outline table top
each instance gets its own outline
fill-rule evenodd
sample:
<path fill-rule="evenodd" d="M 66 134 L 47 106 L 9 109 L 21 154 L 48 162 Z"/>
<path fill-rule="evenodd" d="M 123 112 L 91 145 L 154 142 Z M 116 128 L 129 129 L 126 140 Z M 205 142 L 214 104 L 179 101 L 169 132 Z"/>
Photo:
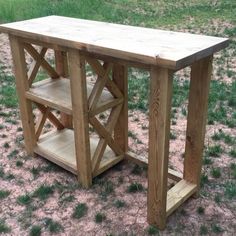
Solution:
<path fill-rule="evenodd" d="M 66 47 L 74 48 L 106 56 L 111 56 L 116 58 L 123 59 L 133 62 L 153 65 L 157 65 L 173 69 L 179 69 L 192 64 L 193 62 L 210 55 L 228 46 L 228 39 L 208 36 L 185 33 L 146 28 L 86 20 L 72 18 L 59 16 L 48 16 L 29 20 L 0 25 L 0 32 L 6 33 L 23 37 L 30 39 L 39 40 L 43 42 L 55 44 Z"/>

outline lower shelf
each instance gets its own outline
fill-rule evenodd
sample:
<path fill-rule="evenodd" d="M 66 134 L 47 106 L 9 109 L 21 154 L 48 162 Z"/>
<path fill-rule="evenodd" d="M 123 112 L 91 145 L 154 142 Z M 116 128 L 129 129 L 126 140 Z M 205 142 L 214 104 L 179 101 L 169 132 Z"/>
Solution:
<path fill-rule="evenodd" d="M 74 132 L 69 129 L 62 129 L 64 130 L 57 131 L 43 135 L 40 139 L 37 145 L 34 150 L 38 155 L 42 156 L 58 165 L 67 170 L 77 175 L 77 170 L 75 150 L 74 139 Z M 122 160 L 124 156 L 115 156 L 114 152 L 108 147 L 107 147 L 104 153 L 104 155 L 99 168 L 94 174 L 93 172 L 93 177 L 97 176 L 112 166 L 116 164 Z M 91 156 L 93 156 L 99 140 L 98 139 L 90 138 L 90 142 Z"/>

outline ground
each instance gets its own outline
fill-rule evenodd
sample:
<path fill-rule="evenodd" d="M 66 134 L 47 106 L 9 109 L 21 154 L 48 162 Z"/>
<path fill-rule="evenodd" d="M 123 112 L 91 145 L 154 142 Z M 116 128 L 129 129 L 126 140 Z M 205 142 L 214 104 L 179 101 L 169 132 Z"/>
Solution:
<path fill-rule="evenodd" d="M 10 95 L 5 90 L 6 86 L 13 86 L 11 75 L 11 60 L 10 51 L 6 35 L 1 34 L 0 39 L 1 84 L 0 125 L 0 231 L 8 235 L 41 235 L 53 235 L 147 235 L 235 235 L 236 228 L 236 132 L 235 95 L 236 91 L 235 70 L 235 44 L 215 56 L 213 76 L 209 109 L 208 123 L 206 132 L 204 157 L 201 181 L 201 189 L 199 198 L 191 198 L 168 218 L 166 230 L 162 231 L 148 225 L 146 220 L 147 196 L 147 170 L 132 163 L 124 161 L 94 180 L 93 187 L 87 190 L 83 189 L 77 182 L 77 177 L 38 156 L 34 158 L 27 155 L 20 143 L 22 139 L 22 132 L 18 106 L 10 106 L 6 98 Z M 174 103 L 179 103 L 173 108 L 172 115 L 170 154 L 170 166 L 176 170 L 182 171 L 183 153 L 185 142 L 187 95 L 185 85 L 188 86 L 187 77 L 189 70 L 188 68 L 176 75 Z M 146 104 L 141 104 L 141 109 L 134 109 L 129 111 L 129 147 L 137 153 L 147 157 L 148 114 L 143 108 Z M 225 29 L 234 29 L 233 25 L 226 21 L 212 21 L 210 29 L 206 29 L 208 34 L 222 34 Z M 138 80 L 140 76 L 148 76 L 142 71 L 131 70 L 130 77 L 135 76 Z M 129 107 L 135 106 L 132 99 Z M 192 31 L 181 27 L 181 31 Z M 204 33 L 204 27 L 197 30 Z M 135 102 L 140 103 L 136 97 Z M 220 103 L 213 99 L 219 99 Z"/>

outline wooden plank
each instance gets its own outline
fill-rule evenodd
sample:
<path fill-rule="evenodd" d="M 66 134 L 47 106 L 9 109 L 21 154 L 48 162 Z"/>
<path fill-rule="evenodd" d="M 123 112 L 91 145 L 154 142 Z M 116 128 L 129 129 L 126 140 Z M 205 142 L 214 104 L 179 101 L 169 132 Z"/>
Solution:
<path fill-rule="evenodd" d="M 149 145 L 148 168 L 148 202 L 147 200 L 148 208 L 148 220 L 149 224 L 157 225 L 160 229 L 164 229 L 166 222 L 166 214 L 167 180 L 168 168 L 169 146 L 170 120 L 171 103 L 172 87 L 172 73 L 168 70 L 163 68 L 153 67 L 151 70 L 150 102 L 149 109 Z"/>
<path fill-rule="evenodd" d="M 64 127 L 62 123 L 56 118 L 52 112 L 48 112 L 47 117 L 58 130 L 64 129 Z M 43 104 L 35 103 L 37 107 L 40 111 L 42 113 L 46 113 L 46 112 L 48 108 L 42 105 Z"/>
<path fill-rule="evenodd" d="M 116 143 L 120 146 L 125 154 L 128 150 L 128 72 L 127 67 L 117 64 L 116 63 L 113 67 L 113 81 L 121 92 L 123 96 L 123 102 L 122 109 L 119 116 L 116 124 L 114 130 L 114 137 L 115 143 Z"/>
<path fill-rule="evenodd" d="M 70 89 L 70 82 L 68 79 L 61 78 L 57 79 L 47 79 L 32 84 L 32 87 L 26 93 L 26 97 L 32 101 L 46 105 L 70 115 L 72 114 L 71 92 Z M 103 90 L 101 97 L 98 102 L 97 107 L 93 114 L 97 114 L 96 111 L 103 111 L 107 107 L 113 104 L 117 104 L 118 103 L 108 91 Z M 92 90 L 93 85 L 88 83 L 87 86 L 87 95 L 89 96 Z"/>
<path fill-rule="evenodd" d="M 78 173 L 82 185 L 87 188 L 87 187 L 91 186 L 92 182 L 92 176 L 91 159 L 89 139 L 89 123 L 88 116 L 87 93 L 85 67 L 85 62 L 84 58 L 80 56 L 78 50 L 68 50 L 68 56 L 69 70 L 71 86 L 71 96 L 72 102 L 74 122 L 75 147 L 76 153 L 76 160 Z"/>
<path fill-rule="evenodd" d="M 113 108 L 107 122 L 106 128 L 107 132 L 106 132 L 103 131 L 105 130 L 100 127 L 102 126 L 97 124 L 99 123 L 95 121 L 97 120 L 91 118 L 90 120 L 91 124 L 95 125 L 96 131 L 97 129 L 98 134 L 102 134 L 95 152 L 92 158 L 92 168 L 93 172 L 96 172 L 98 169 L 102 159 L 104 151 L 108 143 L 111 147 L 115 149 L 113 150 L 118 153 L 115 154 L 121 154 L 123 150 L 119 150 L 119 147 L 116 147 L 114 144 L 113 139 L 106 133 L 111 133 L 114 129 L 115 125 L 117 122 L 122 106 L 120 105 L 114 108 Z"/>
<path fill-rule="evenodd" d="M 174 210 L 175 210 L 185 201 L 192 195 L 196 192 L 197 188 L 197 185 L 195 184 L 190 183 L 185 180 L 182 180 L 179 182 L 174 186 L 167 192 L 167 206 L 166 213 L 168 217 Z"/>
<path fill-rule="evenodd" d="M 78 174 L 76 162 L 75 148 L 74 141 L 74 134 L 73 130 L 67 129 L 59 131 L 54 131 L 41 135 L 38 144 L 34 150 L 37 154 L 44 157 L 49 160 L 74 174 Z M 112 152 L 110 148 L 107 147 L 104 153 L 104 156 L 100 165 L 100 167 L 96 173 L 93 173 L 93 177 L 95 177 L 119 162 L 121 160 L 121 156 L 115 156 L 114 152 Z M 94 153 L 98 143 L 98 139 L 90 138 L 90 144 L 91 154 Z"/>
<path fill-rule="evenodd" d="M 148 159 L 142 156 L 136 154 L 130 151 L 127 151 L 125 154 L 125 158 L 128 160 L 133 162 L 139 165 L 149 166 L 148 165 Z M 183 174 L 170 168 L 168 168 L 168 178 L 178 182 L 179 181 L 183 179 Z"/>
<path fill-rule="evenodd" d="M 32 105 L 30 101 L 25 97 L 25 93 L 29 88 L 25 58 L 25 56 L 23 46 L 18 40 L 17 37 L 10 35 L 9 39 L 10 41 L 11 49 L 13 57 L 14 69 L 16 84 L 16 88 L 19 100 L 20 112 L 21 121 L 22 121 L 24 140 L 26 149 L 28 154 L 33 155 L 33 151 L 36 144 L 35 130 L 34 125 L 34 121 L 32 111 Z"/>
<path fill-rule="evenodd" d="M 224 48 L 228 45 L 228 39 L 215 37 L 161 30 L 115 24 L 85 20 L 71 18 L 58 16 L 49 16 L 20 22 L 4 24 L 0 26 L 0 32 L 11 33 L 23 37 L 38 40 L 42 42 L 68 47 L 99 54 L 128 60 L 134 62 L 156 65 L 173 69 L 179 69 L 188 65 L 200 59 L 210 55 Z"/>
<path fill-rule="evenodd" d="M 189 182 L 196 184 L 199 191 L 200 183 L 200 178 L 202 163 L 202 159 L 204 144 L 206 122 L 207 118 L 208 98 L 209 89 L 212 70 L 212 57 L 208 57 L 197 62 L 192 66 L 191 71 L 191 76 L 189 98 L 188 113 L 187 120 L 186 143 L 185 147 L 184 170 L 184 179 Z"/>
<path fill-rule="evenodd" d="M 68 64 L 67 57 L 67 53 L 63 51 L 55 50 L 54 49 L 55 59 L 55 64 L 56 70 L 60 77 L 69 77 Z M 61 112 L 60 117 L 62 123 L 64 127 L 71 128 L 73 128 L 73 121 L 72 116 L 65 113 Z"/>
<path fill-rule="evenodd" d="M 50 111 L 50 108 L 48 107 L 44 110 L 46 111 L 42 113 L 42 111 L 39 117 L 38 122 L 36 124 L 35 128 L 36 132 L 35 137 L 36 135 L 36 140 L 38 140 L 41 133 L 43 129 L 45 122 Z"/>
<path fill-rule="evenodd" d="M 28 76 L 29 86 L 31 86 L 37 74 L 41 64 L 41 62 L 37 60 L 38 61 L 34 60 L 32 63 L 30 68 L 28 72 Z M 39 53 L 40 57 L 44 57 L 45 53 L 47 52 L 47 48 L 43 47 L 41 47 L 39 51 Z"/>
<path fill-rule="evenodd" d="M 31 44 L 24 43 L 24 47 L 27 51 L 34 59 L 34 60 L 39 62 L 44 70 L 48 73 L 51 78 L 58 78 L 59 76 L 55 70 L 53 68 L 37 51 Z"/>

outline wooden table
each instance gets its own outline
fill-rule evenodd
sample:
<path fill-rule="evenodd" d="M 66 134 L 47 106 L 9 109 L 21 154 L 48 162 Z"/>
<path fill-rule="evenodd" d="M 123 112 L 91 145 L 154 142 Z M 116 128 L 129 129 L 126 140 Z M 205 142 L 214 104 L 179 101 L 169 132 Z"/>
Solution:
<path fill-rule="evenodd" d="M 25 146 L 29 154 L 37 153 L 78 175 L 79 179 L 83 186 L 88 187 L 92 184 L 92 177 L 96 176 L 125 158 L 148 164 L 148 223 L 157 225 L 162 230 L 165 226 L 167 217 L 188 198 L 199 191 L 199 187 L 207 112 L 207 106 L 209 86 L 212 70 L 212 57 L 214 53 L 228 46 L 228 39 L 128 26 L 55 16 L 49 16 L 41 18 L 1 25 L 0 32 L 8 33 L 14 61 L 17 91 L 19 98 L 20 110 L 23 127 Z M 148 161 L 144 158 L 134 155 L 128 151 L 127 66 L 141 67 L 150 71 L 151 78 L 149 108 L 149 154 Z M 191 76 L 187 123 L 186 141 L 183 176 L 168 168 L 170 119 L 173 73 L 187 66 L 191 66 Z M 87 62 L 98 76 L 95 85 L 87 84 L 86 79 L 85 66 Z M 48 74 L 50 79 L 32 83 L 41 65 Z M 57 132 L 42 134 L 42 129 L 47 118 L 57 127 Z M 48 48 L 55 49 L 55 68 L 43 58 Z M 105 126 L 96 116 L 106 110 L 112 110 Z M 35 126 L 32 111 L 32 101 L 41 113 Z M 98 139 L 89 138 L 89 124 L 98 132 Z M 176 180 L 177 184 L 167 191 L 167 177 Z M 25 50 L 34 59 L 30 68 L 25 61 Z M 62 120 L 58 119 L 52 112 L 52 108 L 62 112 Z"/>

